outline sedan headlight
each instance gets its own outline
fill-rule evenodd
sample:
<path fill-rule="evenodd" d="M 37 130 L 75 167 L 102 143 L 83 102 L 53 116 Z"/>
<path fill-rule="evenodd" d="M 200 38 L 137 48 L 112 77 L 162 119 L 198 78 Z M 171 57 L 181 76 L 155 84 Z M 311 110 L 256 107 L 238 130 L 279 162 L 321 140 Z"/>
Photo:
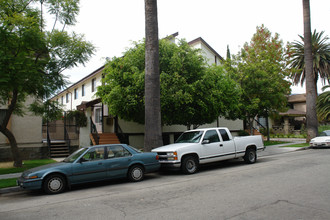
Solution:
<path fill-rule="evenodd" d="M 27 175 L 29 176 L 24 176 L 25 179 L 35 179 L 39 177 L 36 175 L 31 176 Z"/>

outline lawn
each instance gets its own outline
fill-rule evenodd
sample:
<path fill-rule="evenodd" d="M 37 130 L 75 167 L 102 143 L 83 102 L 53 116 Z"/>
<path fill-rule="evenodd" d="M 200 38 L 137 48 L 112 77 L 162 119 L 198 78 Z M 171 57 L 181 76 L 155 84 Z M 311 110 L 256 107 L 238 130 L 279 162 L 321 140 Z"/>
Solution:
<path fill-rule="evenodd" d="M 17 178 L 11 178 L 9 179 L 0 179 L 0 188 L 4 188 L 16 186 L 16 182 Z"/>
<path fill-rule="evenodd" d="M 276 141 L 264 141 L 264 146 L 276 145 L 281 144 L 289 143 L 290 142 Z"/>
<path fill-rule="evenodd" d="M 43 165 L 52 163 L 56 162 L 55 160 L 51 159 L 42 159 L 40 160 L 29 160 L 23 161 L 23 167 L 19 168 L 13 167 L 13 162 L 0 162 L 0 175 L 5 174 L 16 173 L 20 173 L 28 169 L 29 169 Z M 9 179 L 0 179 L 0 188 L 4 188 L 16 186 L 16 179 L 18 178 L 11 178 Z"/>
<path fill-rule="evenodd" d="M 52 163 L 56 162 L 55 160 L 51 159 L 41 159 L 39 160 L 27 160 L 23 161 L 23 166 L 19 168 L 13 167 L 13 162 L 0 162 L 0 175 L 5 174 L 16 173 L 20 173 L 28 169 L 29 169 L 43 165 Z"/>
<path fill-rule="evenodd" d="M 296 144 L 284 146 L 282 147 L 294 147 L 298 148 L 309 147 L 309 143 L 302 143 L 300 144 Z"/>

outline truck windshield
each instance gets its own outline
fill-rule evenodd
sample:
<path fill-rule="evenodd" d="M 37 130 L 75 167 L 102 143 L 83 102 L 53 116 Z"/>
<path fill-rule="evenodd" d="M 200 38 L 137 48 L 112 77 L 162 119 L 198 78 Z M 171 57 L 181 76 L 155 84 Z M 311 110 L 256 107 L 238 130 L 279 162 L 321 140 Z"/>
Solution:
<path fill-rule="evenodd" d="M 203 132 L 204 131 L 191 131 L 189 132 L 185 132 L 177 139 L 175 143 L 198 143 L 200 140 L 202 136 Z"/>

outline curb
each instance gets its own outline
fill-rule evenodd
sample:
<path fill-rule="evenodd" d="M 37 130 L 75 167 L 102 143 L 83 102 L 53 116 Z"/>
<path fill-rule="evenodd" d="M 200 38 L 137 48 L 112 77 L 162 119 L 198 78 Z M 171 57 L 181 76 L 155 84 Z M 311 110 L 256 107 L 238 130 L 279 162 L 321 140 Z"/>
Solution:
<path fill-rule="evenodd" d="M 14 192 L 17 192 L 22 191 L 21 187 L 17 186 L 13 187 L 4 188 L 0 189 L 0 195 L 3 194 Z"/>

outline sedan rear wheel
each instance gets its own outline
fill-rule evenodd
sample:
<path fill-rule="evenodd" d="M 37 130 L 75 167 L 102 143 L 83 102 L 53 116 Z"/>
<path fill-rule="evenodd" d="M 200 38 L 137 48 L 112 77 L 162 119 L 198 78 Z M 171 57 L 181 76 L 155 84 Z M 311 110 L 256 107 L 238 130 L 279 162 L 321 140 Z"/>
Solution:
<path fill-rule="evenodd" d="M 137 182 L 143 180 L 144 176 L 144 170 L 142 166 L 140 165 L 134 165 L 129 169 L 128 174 L 129 181 L 130 180 L 134 182 Z"/>

